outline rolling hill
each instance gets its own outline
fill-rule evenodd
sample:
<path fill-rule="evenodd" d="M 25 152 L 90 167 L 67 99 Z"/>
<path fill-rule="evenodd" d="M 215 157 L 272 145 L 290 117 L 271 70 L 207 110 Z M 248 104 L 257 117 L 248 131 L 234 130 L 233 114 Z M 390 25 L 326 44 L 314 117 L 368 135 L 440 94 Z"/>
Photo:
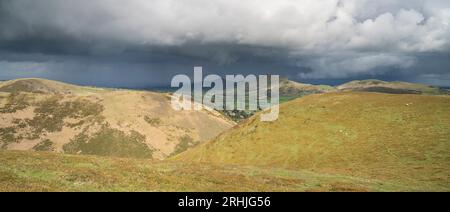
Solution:
<path fill-rule="evenodd" d="M 411 188 L 421 188 L 421 190 L 450 190 L 450 97 L 444 96 L 414 95 L 399 95 L 372 93 L 344 92 L 312 95 L 283 104 L 278 122 L 259 122 L 258 114 L 211 141 L 174 157 L 173 160 L 188 162 L 197 162 L 215 164 L 249 165 L 263 167 L 277 167 L 292 170 L 306 170 L 318 173 L 334 174 L 404 184 Z"/>
<path fill-rule="evenodd" d="M 374 79 L 364 80 L 356 80 L 335 87 L 326 85 L 317 85 L 305 84 L 285 79 L 280 79 L 280 96 L 285 99 L 291 100 L 295 98 L 313 94 L 336 92 L 370 92 L 394 94 L 412 94 L 435 95 L 449 95 L 450 91 L 447 89 L 422 84 L 396 81 L 388 82 Z"/>
<path fill-rule="evenodd" d="M 97 155 L 106 156 L 130 157 L 162 159 L 185 150 L 190 147 L 213 138 L 220 133 L 232 127 L 234 123 L 218 113 L 207 111 L 174 111 L 171 106 L 169 94 L 140 91 L 83 87 L 42 79 L 20 79 L 0 83 L 0 148 L 10 150 L 25 150 L 46 151 L 62 153 Z"/>
<path fill-rule="evenodd" d="M 416 83 L 402 82 L 399 81 L 389 82 L 374 79 L 364 80 L 356 80 L 338 86 L 320 85 L 305 84 L 290 80 L 286 78 L 280 78 L 280 102 L 282 103 L 290 101 L 297 98 L 313 94 L 329 93 L 336 92 L 369 92 L 393 94 L 410 94 L 433 95 L 450 95 L 450 90 L 443 88 Z"/>
<path fill-rule="evenodd" d="M 379 80 L 362 80 L 358 81 L 354 81 L 338 86 L 337 89 L 341 91 L 351 91 L 374 92 L 384 93 L 399 94 L 416 94 L 437 95 L 446 95 L 450 94 L 448 90 L 433 86 L 426 85 L 422 84 L 403 82 L 396 81 L 392 82 L 387 82 Z"/>
<path fill-rule="evenodd" d="M 166 93 L 84 87 L 40 79 L 21 79 L 0 83 L 0 191 L 450 191 L 450 97 L 435 92 L 434 88 L 402 83 L 394 89 L 420 90 L 427 95 L 407 94 L 385 90 L 396 94 L 382 94 L 378 89 L 381 84 L 386 87 L 393 87 L 391 83 L 368 81 L 351 83 L 336 88 L 303 84 L 290 81 L 282 81 L 280 91 L 281 95 L 302 97 L 281 104 L 279 120 L 272 122 L 260 122 L 259 113 L 237 125 L 219 113 L 207 111 L 173 111 L 170 106 L 170 95 Z M 369 92 L 354 92 L 372 86 L 378 88 Z"/>
<path fill-rule="evenodd" d="M 293 81 L 283 78 L 284 79 L 280 79 L 280 96 L 283 97 L 299 97 L 312 94 L 324 93 L 336 91 L 336 88 L 326 85 L 318 85 L 306 84 Z"/>

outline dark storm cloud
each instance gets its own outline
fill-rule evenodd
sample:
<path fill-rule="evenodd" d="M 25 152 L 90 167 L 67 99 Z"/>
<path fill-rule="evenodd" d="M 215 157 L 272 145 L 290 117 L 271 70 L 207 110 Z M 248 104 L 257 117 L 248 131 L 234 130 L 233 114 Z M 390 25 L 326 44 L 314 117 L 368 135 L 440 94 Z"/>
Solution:
<path fill-rule="evenodd" d="M 240 73 L 245 74 L 276 73 L 303 81 L 317 81 L 362 78 L 405 79 L 428 82 L 435 84 L 450 84 L 449 74 L 450 30 L 450 2 L 443 0 L 396 0 L 392 1 L 382 0 L 282 0 L 278 1 L 260 0 L 192 0 L 188 1 L 174 0 L 130 0 L 125 3 L 109 0 L 90 1 L 86 0 L 0 0 L 0 78 L 31 77 L 45 77 L 77 83 L 118 86 L 140 86 L 168 84 L 173 75 L 192 72 L 193 66 L 204 65 L 206 73 Z"/>

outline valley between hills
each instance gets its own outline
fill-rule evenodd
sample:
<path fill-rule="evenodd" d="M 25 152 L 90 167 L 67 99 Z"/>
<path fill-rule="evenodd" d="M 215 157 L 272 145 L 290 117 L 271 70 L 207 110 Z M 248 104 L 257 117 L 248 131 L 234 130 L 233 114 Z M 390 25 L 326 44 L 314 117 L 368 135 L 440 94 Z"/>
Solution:
<path fill-rule="evenodd" d="M 448 90 L 425 85 L 402 82 L 387 82 L 376 80 L 354 81 L 337 87 L 303 84 L 284 79 L 280 86 L 281 102 L 280 117 L 276 122 L 260 122 L 260 112 L 244 114 L 209 111 L 173 111 L 170 105 L 170 93 L 103 88 L 85 87 L 41 79 L 20 79 L 0 82 L 0 191 L 356 191 L 450 191 L 450 98 Z"/>

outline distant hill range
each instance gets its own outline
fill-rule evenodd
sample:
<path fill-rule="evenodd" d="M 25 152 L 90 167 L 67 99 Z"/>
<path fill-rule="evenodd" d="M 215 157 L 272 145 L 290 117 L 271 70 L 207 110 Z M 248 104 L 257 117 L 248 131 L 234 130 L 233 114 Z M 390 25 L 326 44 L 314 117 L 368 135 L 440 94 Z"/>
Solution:
<path fill-rule="evenodd" d="M 325 93 L 348 92 L 371 92 L 393 94 L 406 94 L 429 95 L 450 95 L 450 90 L 433 86 L 403 82 L 387 82 L 379 80 L 368 80 L 352 81 L 336 87 L 327 85 L 318 85 L 306 84 L 293 81 L 286 78 L 281 78 L 279 87 L 280 103 L 291 101 L 297 98 L 303 97 L 308 95 Z M 239 122 L 252 116 L 255 112 L 253 111 L 224 111 L 224 114 L 233 120 Z"/>
<path fill-rule="evenodd" d="M 219 113 L 207 111 L 174 111 L 171 106 L 169 94 L 141 91 L 84 87 L 42 79 L 19 79 L 0 83 L 0 149 L 45 151 L 65 153 L 123 157 L 129 157 L 163 159 L 169 156 L 183 151 L 197 144 L 213 138 L 224 131 L 234 126 L 234 123 Z"/>
<path fill-rule="evenodd" d="M 362 80 L 352 81 L 335 87 L 331 86 L 323 85 L 316 85 L 304 84 L 287 80 L 289 79 L 283 79 L 280 83 L 280 96 L 303 96 L 306 94 L 323 93 L 352 91 L 373 92 L 395 94 L 416 94 L 439 95 L 450 95 L 450 90 L 443 88 L 421 84 L 412 83 L 395 81 L 396 82 L 389 82 L 378 80 Z"/>
<path fill-rule="evenodd" d="M 287 97 L 299 97 L 312 94 L 323 93 L 332 92 L 337 90 L 333 87 L 328 85 L 318 85 L 306 84 L 288 80 L 287 78 L 284 78 L 280 79 L 280 95 L 283 99 L 283 97 L 290 99 Z"/>
<path fill-rule="evenodd" d="M 387 82 L 379 80 L 363 80 L 361 81 L 354 81 L 338 86 L 337 89 L 341 91 L 354 91 L 377 92 L 381 93 L 402 94 L 418 94 L 439 95 L 446 95 L 450 94 L 450 91 L 446 89 L 428 85 L 412 83 L 395 81 L 396 82 Z"/>

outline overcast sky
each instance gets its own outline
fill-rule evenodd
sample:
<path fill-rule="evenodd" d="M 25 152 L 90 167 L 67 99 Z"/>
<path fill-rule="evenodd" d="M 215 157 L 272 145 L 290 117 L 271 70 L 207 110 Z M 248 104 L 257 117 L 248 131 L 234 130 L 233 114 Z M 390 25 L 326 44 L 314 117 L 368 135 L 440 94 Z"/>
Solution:
<path fill-rule="evenodd" d="M 194 66 L 204 66 L 205 73 L 232 74 L 259 74 L 264 73 L 279 74 L 298 81 L 318 83 L 338 83 L 353 79 L 376 78 L 388 80 L 403 80 L 437 85 L 450 86 L 450 0 L 220 0 L 0 0 L 0 79 L 9 79 L 23 77 L 41 77 L 75 83 L 104 86 L 138 87 L 167 85 L 175 74 L 191 73 Z"/>

